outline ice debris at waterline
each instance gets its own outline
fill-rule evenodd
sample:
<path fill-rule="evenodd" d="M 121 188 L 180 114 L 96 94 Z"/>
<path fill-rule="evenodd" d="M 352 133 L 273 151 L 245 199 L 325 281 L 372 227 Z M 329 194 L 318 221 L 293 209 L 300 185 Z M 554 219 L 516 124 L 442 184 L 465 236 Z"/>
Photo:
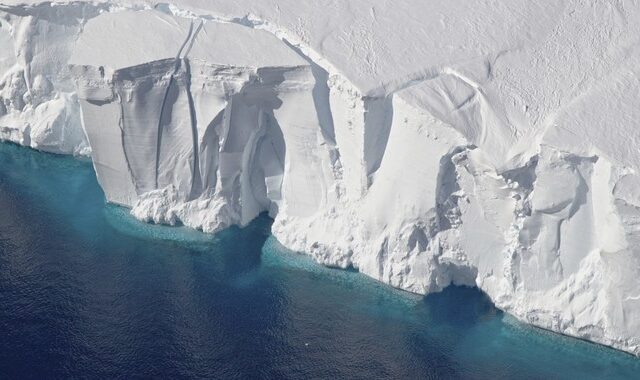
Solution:
<path fill-rule="evenodd" d="M 437 292 L 450 284 L 478 285 L 500 308 L 530 324 L 640 354 L 640 151 L 636 148 L 640 137 L 640 5 L 631 1 L 515 1 L 457 0 L 443 2 L 360 0 L 346 2 L 273 0 L 263 1 L 187 0 L 165 3 L 144 0 L 31 2 L 2 0 L 0 26 L 0 137 L 50 152 L 91 155 L 99 181 L 109 201 L 131 207 L 134 217 L 156 223 L 181 224 L 208 232 L 248 223 L 264 210 L 274 217 L 273 234 L 288 248 L 310 254 L 320 263 L 345 268 L 351 266 L 380 281 L 417 293 Z"/>

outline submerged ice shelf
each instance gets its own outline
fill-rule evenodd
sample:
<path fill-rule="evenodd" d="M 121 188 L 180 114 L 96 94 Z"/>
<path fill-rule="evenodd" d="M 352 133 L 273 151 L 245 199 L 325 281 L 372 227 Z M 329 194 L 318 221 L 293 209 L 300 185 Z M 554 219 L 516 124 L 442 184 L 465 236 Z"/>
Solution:
<path fill-rule="evenodd" d="M 109 201 L 131 207 L 134 217 L 167 225 L 179 223 L 208 232 L 248 223 L 264 210 L 274 218 L 273 233 L 287 248 L 311 254 L 319 263 L 346 268 L 351 266 L 380 281 L 417 293 L 437 292 L 452 283 L 479 286 L 500 308 L 533 325 L 640 354 L 640 213 L 638 132 L 640 87 L 640 5 L 630 2 L 560 1 L 536 5 L 529 1 L 489 2 L 484 0 L 390 4 L 382 1 L 316 2 L 285 1 L 243 2 L 186 0 L 170 4 L 147 1 L 24 3 L 4 0 L 0 6 L 0 138 L 51 152 L 91 155 L 98 179 Z"/>

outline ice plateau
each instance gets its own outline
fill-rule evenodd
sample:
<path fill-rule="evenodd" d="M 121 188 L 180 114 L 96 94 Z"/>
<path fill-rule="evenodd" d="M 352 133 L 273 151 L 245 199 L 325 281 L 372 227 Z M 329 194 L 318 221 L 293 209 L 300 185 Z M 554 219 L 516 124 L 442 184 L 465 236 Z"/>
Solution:
<path fill-rule="evenodd" d="M 157 223 L 182 224 L 208 232 L 247 223 L 266 210 L 274 218 L 273 233 L 287 248 L 310 254 L 323 265 L 355 268 L 376 279 L 415 293 L 437 292 L 452 283 L 478 286 L 502 309 L 531 324 L 640 355 L 640 17 L 640 4 L 634 0 L 475 0 L 421 1 L 182 0 L 169 3 L 141 0 L 28 2 L 0 0 L 0 138 L 46 151 L 91 156 L 100 183 L 109 201 L 129 207 L 136 218 Z"/>

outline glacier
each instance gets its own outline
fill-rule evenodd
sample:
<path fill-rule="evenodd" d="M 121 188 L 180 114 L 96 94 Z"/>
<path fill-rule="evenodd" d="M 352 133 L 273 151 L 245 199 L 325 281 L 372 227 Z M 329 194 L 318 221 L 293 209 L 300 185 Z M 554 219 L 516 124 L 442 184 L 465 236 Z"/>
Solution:
<path fill-rule="evenodd" d="M 153 223 L 181 224 L 210 233 L 235 225 L 244 226 L 264 211 L 274 218 L 272 233 L 285 247 L 308 254 L 324 265 L 356 270 L 395 287 L 422 294 L 437 292 L 451 284 L 477 286 L 503 310 L 533 325 L 640 355 L 640 130 L 640 5 L 637 1 L 561 0 L 544 2 L 472 0 L 387 2 L 382 0 L 322 1 L 268 0 L 264 1 L 184 0 L 171 3 L 146 0 L 28 1 L 0 0 L 0 138 L 44 151 L 90 157 L 108 201 L 128 207 L 136 218 Z"/>

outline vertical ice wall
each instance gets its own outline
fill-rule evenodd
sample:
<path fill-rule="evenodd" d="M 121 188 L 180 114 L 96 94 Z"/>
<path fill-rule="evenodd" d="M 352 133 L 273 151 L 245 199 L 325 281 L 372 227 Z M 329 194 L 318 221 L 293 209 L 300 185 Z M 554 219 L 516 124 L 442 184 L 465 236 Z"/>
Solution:
<path fill-rule="evenodd" d="M 308 63 L 270 34 L 231 24 L 223 24 L 175 17 L 156 11 L 126 11 L 105 14 L 88 21 L 70 62 L 75 75 L 87 134 L 94 151 L 93 158 L 100 182 L 110 200 L 134 207 L 134 214 L 143 219 L 174 224 L 178 221 L 210 232 L 235 224 L 245 225 L 263 211 L 277 212 L 279 208 L 286 208 L 292 215 L 307 216 L 318 210 L 333 179 L 330 172 L 323 178 L 329 157 L 315 108 L 313 95 L 314 79 Z M 127 50 L 118 50 L 120 35 L 127 36 Z M 148 44 L 159 37 L 163 44 Z M 270 54 L 258 53 L 268 47 Z"/>

